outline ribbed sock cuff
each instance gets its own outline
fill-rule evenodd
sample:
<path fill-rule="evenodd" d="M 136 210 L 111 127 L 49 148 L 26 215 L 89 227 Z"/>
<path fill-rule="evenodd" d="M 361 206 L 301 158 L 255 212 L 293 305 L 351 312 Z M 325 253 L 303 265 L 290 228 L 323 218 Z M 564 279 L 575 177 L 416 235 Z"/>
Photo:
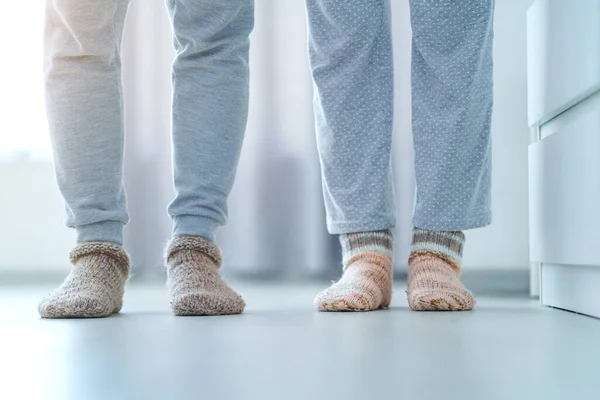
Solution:
<path fill-rule="evenodd" d="M 391 230 L 382 230 L 384 231 L 361 232 L 344 234 L 340 235 L 340 242 L 343 254 L 343 263 L 344 269 L 346 268 L 354 257 L 365 252 L 376 252 L 388 258 L 392 261 L 393 259 L 393 248 L 394 238 Z"/>
<path fill-rule="evenodd" d="M 462 254 L 465 241 L 465 235 L 460 231 L 431 231 L 420 229 L 415 227 L 413 231 L 413 238 L 409 262 L 415 257 L 419 255 L 432 255 L 443 259 L 452 265 L 455 269 L 459 270 L 462 262 Z"/>
<path fill-rule="evenodd" d="M 222 258 L 220 249 L 215 243 L 203 237 L 195 236 L 178 236 L 173 238 L 167 247 L 165 257 L 168 263 L 174 256 L 178 258 L 182 261 L 193 261 L 193 252 L 199 252 L 207 256 L 214 261 L 218 268 L 222 263 Z"/>
<path fill-rule="evenodd" d="M 108 258 L 114 261 L 117 268 L 122 274 L 124 278 L 128 278 L 130 271 L 130 258 L 122 246 L 115 243 L 107 242 L 87 242 L 76 245 L 69 254 L 70 262 L 75 266 L 81 258 L 95 256 L 97 261 L 101 257 L 104 259 L 95 263 L 97 264 L 106 264 L 105 260 Z"/>

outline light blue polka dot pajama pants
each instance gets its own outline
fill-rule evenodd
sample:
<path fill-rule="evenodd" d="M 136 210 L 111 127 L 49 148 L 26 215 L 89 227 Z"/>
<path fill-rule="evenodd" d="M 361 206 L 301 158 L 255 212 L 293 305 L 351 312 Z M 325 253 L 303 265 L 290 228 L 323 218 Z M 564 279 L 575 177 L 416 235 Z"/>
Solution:
<path fill-rule="evenodd" d="M 413 224 L 421 229 L 449 231 L 472 229 L 488 225 L 491 221 L 491 150 L 490 127 L 492 108 L 492 53 L 494 0 L 410 0 L 412 35 L 412 118 L 417 194 Z M 315 110 L 318 148 L 320 152 L 328 230 L 333 234 L 387 229 L 395 226 L 395 211 L 391 165 L 391 152 L 393 113 L 393 64 L 389 0 L 306 0 L 309 25 L 309 52 L 315 87 Z"/>

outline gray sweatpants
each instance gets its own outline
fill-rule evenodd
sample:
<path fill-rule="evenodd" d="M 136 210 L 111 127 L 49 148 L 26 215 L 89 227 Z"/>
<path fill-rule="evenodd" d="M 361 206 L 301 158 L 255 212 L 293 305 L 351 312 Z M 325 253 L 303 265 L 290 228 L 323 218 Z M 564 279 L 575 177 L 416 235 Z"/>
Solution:
<path fill-rule="evenodd" d="M 494 0 L 410 0 L 413 37 L 412 54 L 412 116 L 417 194 L 413 224 L 422 229 L 454 231 L 481 227 L 490 224 L 491 147 L 490 128 L 492 108 L 492 53 Z M 390 157 L 393 115 L 393 62 L 390 29 L 390 0 L 306 0 L 309 20 L 310 59 L 315 86 L 315 109 L 318 147 L 320 152 L 328 230 L 332 233 L 342 233 L 388 229 L 395 225 L 395 211 Z"/>
<path fill-rule="evenodd" d="M 129 0 L 46 0 L 45 71 L 47 112 L 59 186 L 66 202 L 68 226 L 76 228 L 79 242 L 94 241 L 123 242 L 123 226 L 128 220 L 122 174 L 124 141 L 120 51 L 123 27 Z M 246 125 L 248 104 L 248 63 L 249 35 L 253 27 L 253 0 L 166 0 L 172 22 L 177 55 L 173 67 L 173 122 L 174 168 L 176 197 L 168 209 L 174 221 L 174 234 L 201 236 L 213 240 L 216 228 L 225 222 L 227 212 L 226 201 L 233 183 Z"/>

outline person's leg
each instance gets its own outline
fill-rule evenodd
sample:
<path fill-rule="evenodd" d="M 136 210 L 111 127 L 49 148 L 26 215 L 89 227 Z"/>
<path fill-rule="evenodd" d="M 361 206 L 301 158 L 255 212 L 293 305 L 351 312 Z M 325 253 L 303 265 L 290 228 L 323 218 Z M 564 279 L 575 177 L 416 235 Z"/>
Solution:
<path fill-rule="evenodd" d="M 430 0 L 410 0 L 413 37 L 412 63 L 413 127 L 417 197 L 414 219 L 415 228 L 409 266 L 408 301 L 413 310 L 471 310 L 475 302 L 473 296 L 458 280 L 464 237 L 461 231 L 486 226 L 491 222 L 490 188 L 491 182 L 491 150 L 490 127 L 492 111 L 492 53 L 494 0 L 470 0 L 442 3 Z"/>
<path fill-rule="evenodd" d="M 173 312 L 178 315 L 233 314 L 242 312 L 245 305 L 242 299 L 221 280 L 218 273 L 221 258 L 219 249 L 214 243 L 216 229 L 227 221 L 227 199 L 233 184 L 247 121 L 249 93 L 249 35 L 253 28 L 254 14 L 253 0 L 232 0 L 224 1 L 202 0 L 167 0 L 167 5 L 172 21 L 175 47 L 177 54 L 173 67 L 173 118 L 174 172 L 176 197 L 169 207 L 169 212 L 174 221 L 174 237 L 167 250 L 168 287 L 171 295 Z"/>
<path fill-rule="evenodd" d="M 343 252 L 344 275 L 339 281 L 316 297 L 314 306 L 323 311 L 361 310 L 366 311 L 388 306 L 391 298 L 393 236 L 390 230 L 395 224 L 394 196 L 391 175 L 391 140 L 393 116 L 393 65 L 390 26 L 390 9 L 388 0 L 306 0 L 309 29 L 309 54 L 315 90 L 314 102 L 318 147 L 321 159 L 323 190 L 327 216 L 327 226 L 330 233 L 339 234 Z"/>
<path fill-rule="evenodd" d="M 42 317 L 52 318 L 71 317 L 97 317 L 110 315 L 121 310 L 124 284 L 130 271 L 128 257 L 121 246 L 123 226 L 128 220 L 125 204 L 125 195 L 122 182 L 123 124 L 120 53 L 120 46 L 124 21 L 129 0 L 94 1 L 90 0 L 46 0 L 45 61 L 45 74 L 47 113 L 54 154 L 57 180 L 66 204 L 68 226 L 76 229 L 78 245 L 70 255 L 74 268 L 61 287 L 39 304 L 39 311 Z"/>

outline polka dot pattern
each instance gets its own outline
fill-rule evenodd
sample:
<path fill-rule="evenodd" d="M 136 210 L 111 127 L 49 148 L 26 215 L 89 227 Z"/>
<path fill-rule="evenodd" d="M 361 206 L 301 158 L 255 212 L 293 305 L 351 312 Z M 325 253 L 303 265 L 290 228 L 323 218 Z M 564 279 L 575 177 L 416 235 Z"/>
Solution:
<path fill-rule="evenodd" d="M 411 0 L 411 18 L 413 30 L 412 73 L 413 108 L 412 113 L 417 189 L 414 222 L 420 228 L 432 230 L 463 230 L 487 225 L 490 221 L 491 151 L 490 128 L 492 108 L 492 74 L 493 0 Z M 315 87 L 315 110 L 318 148 L 320 152 L 328 228 L 332 234 L 386 229 L 395 226 L 395 213 L 390 162 L 393 110 L 393 62 L 390 29 L 389 0 L 307 0 L 309 27 L 309 52 Z"/>
<path fill-rule="evenodd" d="M 451 1 L 411 0 L 411 16 L 413 35 L 412 62 L 412 111 L 417 193 L 414 222 L 417 227 L 430 230 L 458 231 L 484 226 L 491 222 L 491 146 L 490 129 L 492 110 L 492 74 L 493 0 L 471 0 Z"/>
<path fill-rule="evenodd" d="M 382 0 L 307 0 L 309 22 L 309 53 L 315 88 L 315 112 L 317 131 L 317 143 L 321 158 L 322 179 L 329 232 L 334 233 L 383 230 L 395 226 L 395 216 L 390 159 L 393 116 L 393 68 L 389 9 Z"/>

